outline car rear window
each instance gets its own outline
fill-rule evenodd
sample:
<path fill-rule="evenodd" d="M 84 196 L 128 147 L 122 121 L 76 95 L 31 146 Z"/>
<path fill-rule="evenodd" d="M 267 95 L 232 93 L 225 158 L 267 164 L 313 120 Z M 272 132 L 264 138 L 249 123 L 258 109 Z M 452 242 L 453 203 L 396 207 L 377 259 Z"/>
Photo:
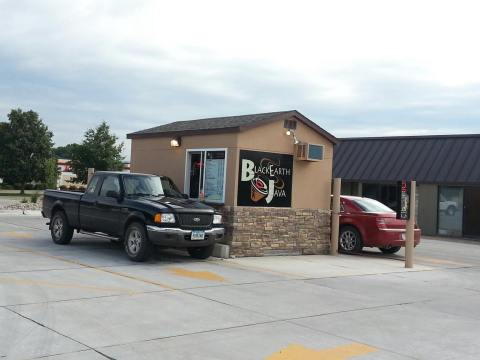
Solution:
<path fill-rule="evenodd" d="M 353 199 L 352 201 L 365 212 L 383 212 L 381 213 L 390 212 L 394 212 L 393 210 L 382 203 L 376 200 L 368 198 L 356 198 L 358 199 Z"/>

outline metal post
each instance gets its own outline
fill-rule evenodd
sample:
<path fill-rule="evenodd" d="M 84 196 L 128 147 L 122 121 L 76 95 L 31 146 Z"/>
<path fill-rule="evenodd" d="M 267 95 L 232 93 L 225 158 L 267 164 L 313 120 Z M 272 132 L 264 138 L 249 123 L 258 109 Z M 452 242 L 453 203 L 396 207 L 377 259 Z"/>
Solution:
<path fill-rule="evenodd" d="M 333 192 L 332 205 L 331 234 L 330 255 L 338 255 L 338 249 L 339 227 L 340 203 L 341 182 L 341 178 L 335 178 L 333 182 Z"/>
<path fill-rule="evenodd" d="M 405 268 L 413 268 L 414 246 L 414 230 L 416 215 L 416 181 L 411 181 L 410 200 L 409 202 L 410 214 L 409 220 L 407 220 L 406 231 L 405 254 Z"/>
<path fill-rule="evenodd" d="M 88 168 L 87 181 L 87 186 L 90 182 L 91 178 L 92 178 L 95 171 L 95 169 L 93 168 Z"/>

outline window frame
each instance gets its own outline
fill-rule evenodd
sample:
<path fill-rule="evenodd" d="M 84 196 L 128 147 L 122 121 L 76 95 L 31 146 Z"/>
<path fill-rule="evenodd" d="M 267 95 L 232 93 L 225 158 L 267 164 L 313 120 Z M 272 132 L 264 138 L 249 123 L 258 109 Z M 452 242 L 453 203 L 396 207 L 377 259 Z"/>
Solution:
<path fill-rule="evenodd" d="M 184 193 L 190 195 L 189 187 L 190 189 L 190 179 L 189 172 L 190 168 L 189 157 L 189 153 L 196 152 L 203 152 L 203 156 L 204 160 L 202 168 L 202 176 L 203 188 L 199 190 L 199 196 L 202 190 L 204 193 L 205 183 L 205 170 L 206 158 L 207 152 L 212 151 L 223 151 L 225 155 L 224 160 L 223 182 L 223 186 L 222 201 L 214 201 L 206 199 L 203 201 L 207 203 L 218 204 L 225 204 L 226 184 L 228 157 L 228 148 L 189 148 L 185 150 L 185 162 L 184 185 Z M 192 198 L 198 200 L 200 198 Z"/>

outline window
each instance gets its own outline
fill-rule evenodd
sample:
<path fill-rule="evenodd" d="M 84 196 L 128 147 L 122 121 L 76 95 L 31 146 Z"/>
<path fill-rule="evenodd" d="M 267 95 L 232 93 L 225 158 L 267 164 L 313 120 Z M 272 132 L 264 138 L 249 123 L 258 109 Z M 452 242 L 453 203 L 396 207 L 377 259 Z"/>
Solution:
<path fill-rule="evenodd" d="M 125 191 L 125 196 L 160 196 L 164 195 L 164 193 L 160 177 L 156 176 L 134 175 L 130 175 L 128 176 L 124 176 L 123 180 Z"/>
<path fill-rule="evenodd" d="M 161 179 L 161 185 L 162 185 L 165 196 L 180 198 L 183 198 L 184 196 L 170 178 L 162 176 Z"/>
<path fill-rule="evenodd" d="M 86 192 L 88 194 L 95 194 L 97 191 L 98 193 L 98 188 L 100 177 L 101 176 L 94 176 L 88 185 Z"/>
<path fill-rule="evenodd" d="M 190 198 L 199 199 L 203 199 L 207 202 L 220 203 L 224 203 L 225 191 L 225 179 L 226 149 L 202 149 L 198 150 L 187 150 L 185 191 Z"/>
<path fill-rule="evenodd" d="M 455 236 L 462 236 L 463 224 L 463 209 L 464 189 L 460 187 L 439 186 L 438 205 L 438 232 L 440 235 Z"/>
<path fill-rule="evenodd" d="M 104 180 L 102 186 L 100 194 L 100 196 L 107 196 L 107 193 L 111 191 L 113 192 L 120 193 L 120 186 L 118 176 L 106 176 Z"/>
<path fill-rule="evenodd" d="M 376 200 L 368 198 L 355 198 L 355 199 L 351 201 L 356 204 L 358 206 L 365 212 L 382 212 L 389 213 L 394 211 L 385 205 Z"/>

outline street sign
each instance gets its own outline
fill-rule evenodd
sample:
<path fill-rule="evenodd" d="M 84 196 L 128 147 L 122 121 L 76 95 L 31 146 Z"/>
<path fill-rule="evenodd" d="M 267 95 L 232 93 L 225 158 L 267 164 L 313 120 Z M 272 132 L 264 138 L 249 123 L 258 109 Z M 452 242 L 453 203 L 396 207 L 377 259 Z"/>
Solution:
<path fill-rule="evenodd" d="M 397 219 L 406 220 L 410 220 L 410 197 L 411 187 L 410 183 L 404 180 L 397 183 L 397 197 L 398 201 L 397 204 L 396 215 Z"/>

